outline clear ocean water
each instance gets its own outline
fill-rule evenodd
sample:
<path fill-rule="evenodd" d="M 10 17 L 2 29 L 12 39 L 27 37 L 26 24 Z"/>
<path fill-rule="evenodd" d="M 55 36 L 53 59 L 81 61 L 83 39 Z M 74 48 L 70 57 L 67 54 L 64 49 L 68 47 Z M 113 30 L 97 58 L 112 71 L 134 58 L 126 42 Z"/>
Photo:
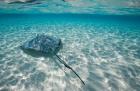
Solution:
<path fill-rule="evenodd" d="M 0 91 L 140 91 L 140 15 L 112 15 L 80 14 L 18 14 L 0 14 Z M 26 41 L 34 38 L 38 34 L 43 34 L 52 35 L 61 38 L 63 43 L 63 47 L 58 54 L 76 71 L 85 82 L 86 85 L 83 85 L 74 73 L 63 66 L 58 62 L 57 58 L 33 57 L 23 52 L 19 47 L 21 45 Z M 67 74 L 65 74 L 63 70 L 65 70 Z"/>

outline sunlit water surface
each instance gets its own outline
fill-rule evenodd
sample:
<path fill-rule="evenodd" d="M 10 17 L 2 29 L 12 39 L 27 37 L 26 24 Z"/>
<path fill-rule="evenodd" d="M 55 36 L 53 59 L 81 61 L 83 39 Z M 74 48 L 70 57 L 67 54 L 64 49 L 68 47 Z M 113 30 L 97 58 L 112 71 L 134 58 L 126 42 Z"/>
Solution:
<path fill-rule="evenodd" d="M 140 91 L 140 24 L 140 20 L 139 16 L 131 16 L 123 15 L 125 16 L 97 15 L 88 15 L 61 14 L 29 15 L 21 15 L 16 14 L 12 15 L 0 15 L 0 90 L 3 91 Z M 26 41 L 34 38 L 38 34 L 43 34 L 52 35 L 61 38 L 63 43 L 63 49 L 60 50 L 58 54 L 64 59 L 66 63 L 72 67 L 80 76 L 84 80 L 86 85 L 83 85 L 74 73 L 64 67 L 55 57 L 51 58 L 39 57 L 33 57 L 23 52 L 19 47 L 21 45 Z"/>

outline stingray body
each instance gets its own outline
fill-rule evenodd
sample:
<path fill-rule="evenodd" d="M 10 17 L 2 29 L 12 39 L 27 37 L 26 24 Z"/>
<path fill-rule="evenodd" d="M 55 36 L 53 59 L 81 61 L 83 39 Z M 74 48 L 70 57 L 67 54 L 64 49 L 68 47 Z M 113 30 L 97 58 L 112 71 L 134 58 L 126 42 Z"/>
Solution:
<path fill-rule="evenodd" d="M 21 48 L 24 52 L 29 54 L 33 56 L 41 56 L 39 55 L 46 56 L 56 56 L 61 63 L 65 65 L 64 66 L 70 69 L 76 74 L 83 84 L 85 84 L 78 74 L 68 65 L 67 65 L 65 61 L 64 61 L 57 55 L 58 51 L 62 48 L 62 44 L 61 39 L 51 36 L 43 35 L 37 35 L 36 37 L 31 40 L 24 43 L 21 47 Z"/>
<path fill-rule="evenodd" d="M 42 55 L 51 56 L 56 55 L 58 51 L 62 48 L 62 44 L 61 39 L 51 36 L 43 35 L 37 35 L 36 37 L 31 40 L 24 43 L 21 47 L 22 48 L 24 52 L 29 53 L 31 56 L 32 54 L 35 55 L 36 53 L 36 57 L 38 55 Z"/>

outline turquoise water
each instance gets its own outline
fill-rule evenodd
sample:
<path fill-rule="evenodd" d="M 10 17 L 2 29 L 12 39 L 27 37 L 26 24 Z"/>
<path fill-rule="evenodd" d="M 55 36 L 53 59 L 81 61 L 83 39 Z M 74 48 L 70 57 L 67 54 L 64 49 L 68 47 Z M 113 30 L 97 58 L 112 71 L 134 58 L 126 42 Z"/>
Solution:
<path fill-rule="evenodd" d="M 0 90 L 3 91 L 140 91 L 140 15 L 107 15 L 85 14 L 29 14 L 1 14 L 0 17 Z M 56 58 L 33 57 L 23 52 L 19 47 L 21 45 L 26 41 L 34 38 L 38 34 L 43 34 L 52 35 L 61 38 L 63 43 L 63 48 L 58 54 L 76 71 L 85 82 L 86 85 L 84 86 L 75 75 L 69 70 L 63 67 Z M 66 75 L 62 69 L 64 69 L 67 73 Z M 59 63 L 61 68 L 56 64 Z"/>

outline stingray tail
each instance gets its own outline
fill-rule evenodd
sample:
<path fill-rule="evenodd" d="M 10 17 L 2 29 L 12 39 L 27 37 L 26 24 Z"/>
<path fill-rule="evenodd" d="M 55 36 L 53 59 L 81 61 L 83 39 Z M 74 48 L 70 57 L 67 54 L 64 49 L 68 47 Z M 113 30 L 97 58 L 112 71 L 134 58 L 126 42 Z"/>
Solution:
<path fill-rule="evenodd" d="M 65 67 L 66 67 L 74 72 L 83 84 L 85 85 L 84 81 L 83 81 L 79 75 L 72 69 L 74 68 L 72 68 L 68 65 L 64 62 L 66 61 L 64 61 L 57 55 L 55 55 L 61 63 L 65 65 Z"/>

